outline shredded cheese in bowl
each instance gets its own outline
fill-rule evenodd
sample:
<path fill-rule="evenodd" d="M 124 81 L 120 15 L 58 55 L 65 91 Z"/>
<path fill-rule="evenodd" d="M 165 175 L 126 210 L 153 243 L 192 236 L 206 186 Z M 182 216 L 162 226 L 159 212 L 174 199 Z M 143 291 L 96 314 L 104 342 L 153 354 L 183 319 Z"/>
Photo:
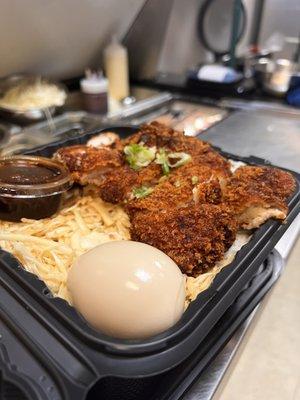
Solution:
<path fill-rule="evenodd" d="M 36 109 L 43 109 L 55 106 L 61 106 L 65 103 L 66 97 L 66 92 L 55 84 L 44 81 L 38 78 L 35 82 L 23 81 L 8 89 L 0 100 L 0 106 L 10 110 L 23 112 Z"/>

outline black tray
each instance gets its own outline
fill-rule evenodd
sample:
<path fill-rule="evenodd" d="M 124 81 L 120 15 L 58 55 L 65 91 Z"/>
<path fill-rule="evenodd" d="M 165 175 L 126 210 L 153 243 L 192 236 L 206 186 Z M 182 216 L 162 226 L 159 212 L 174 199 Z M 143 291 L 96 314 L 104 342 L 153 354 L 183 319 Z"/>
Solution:
<path fill-rule="evenodd" d="M 59 368 L 53 368 L 43 356 L 37 351 L 35 343 L 25 337 L 23 332 L 14 328 L 14 312 L 18 312 L 15 307 L 15 300 L 11 294 L 0 288 L 1 298 L 5 295 L 10 312 L 9 316 L 0 309 L 0 329 L 2 336 L 0 351 L 0 370 L 2 374 L 0 378 L 0 398 L 4 400 L 60 400 L 64 399 L 81 400 L 106 399 L 115 400 L 176 400 L 180 398 L 225 345 L 239 325 L 243 322 L 277 280 L 281 271 L 281 262 L 276 261 L 279 255 L 275 252 L 263 263 L 212 330 L 190 356 L 182 363 L 168 372 L 157 376 L 142 378 L 124 378 L 108 377 L 100 380 L 90 387 L 88 393 L 84 393 L 80 387 L 70 389 L 64 377 L 60 378 Z M 23 309 L 24 314 L 30 312 Z M 61 390 L 62 386 L 66 390 Z"/>
<path fill-rule="evenodd" d="M 160 374 L 176 366 L 189 356 L 200 344 L 222 316 L 257 270 L 299 212 L 300 204 L 299 183 L 295 192 L 289 202 L 290 211 L 284 225 L 277 221 L 269 221 L 257 230 L 248 244 L 239 251 L 234 261 L 220 272 L 208 290 L 202 293 L 198 297 L 188 308 L 179 322 L 174 327 L 163 333 L 144 341 L 130 340 L 119 340 L 104 335 L 91 329 L 74 309 L 61 299 L 51 298 L 45 285 L 33 275 L 25 271 L 15 259 L 6 252 L 0 251 L 0 283 L 4 289 L 13 294 L 20 311 L 14 314 L 19 316 L 13 322 L 16 329 L 32 340 L 42 356 L 48 360 L 48 364 L 59 368 L 63 376 L 74 382 L 80 383 L 85 389 L 102 376 L 126 377 L 142 377 Z M 78 138 L 52 144 L 29 153 L 50 156 L 61 146 L 83 143 L 99 130 Z M 137 127 L 111 127 L 103 130 L 114 131 L 124 137 L 136 131 Z M 228 154 L 224 154 L 232 159 L 252 164 L 265 164 L 265 161 L 251 158 L 241 158 Z M 4 313 L 10 314 L 7 304 L 4 300 L 1 307 Z M 29 315 L 21 313 L 22 307 L 30 311 Z"/>

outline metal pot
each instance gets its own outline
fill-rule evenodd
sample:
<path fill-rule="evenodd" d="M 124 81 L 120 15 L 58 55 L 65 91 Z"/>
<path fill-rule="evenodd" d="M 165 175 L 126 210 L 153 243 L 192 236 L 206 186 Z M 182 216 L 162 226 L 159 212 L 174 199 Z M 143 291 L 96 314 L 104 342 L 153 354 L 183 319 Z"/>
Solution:
<path fill-rule="evenodd" d="M 270 94 L 281 97 L 285 95 L 289 87 L 291 77 L 294 71 L 294 64 L 287 59 L 278 59 L 274 61 L 267 58 L 263 58 L 259 60 L 255 66 L 255 69 L 257 82 L 261 84 L 264 91 Z"/>

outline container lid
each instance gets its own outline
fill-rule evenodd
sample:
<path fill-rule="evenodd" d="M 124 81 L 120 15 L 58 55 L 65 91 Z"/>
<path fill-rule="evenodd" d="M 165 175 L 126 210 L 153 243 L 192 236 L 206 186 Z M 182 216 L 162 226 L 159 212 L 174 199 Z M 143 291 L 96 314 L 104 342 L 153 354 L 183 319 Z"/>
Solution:
<path fill-rule="evenodd" d="M 21 197 L 25 198 L 32 197 L 42 197 L 62 193 L 69 189 L 73 183 L 70 175 L 67 169 L 61 164 L 55 161 L 43 157 L 29 156 L 13 156 L 0 158 L 0 196 L 5 197 Z"/>
<path fill-rule="evenodd" d="M 93 77 L 89 78 L 85 78 L 80 81 L 81 91 L 87 94 L 98 94 L 107 92 L 108 88 L 108 80 L 104 77 L 99 78 L 97 77 Z"/>

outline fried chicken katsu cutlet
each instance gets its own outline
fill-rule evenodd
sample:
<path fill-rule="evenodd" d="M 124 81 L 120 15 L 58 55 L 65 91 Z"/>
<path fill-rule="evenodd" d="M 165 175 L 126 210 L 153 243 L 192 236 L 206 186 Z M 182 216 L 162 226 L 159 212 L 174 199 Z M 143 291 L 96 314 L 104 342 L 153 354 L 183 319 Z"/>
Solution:
<path fill-rule="evenodd" d="M 135 171 L 127 165 L 114 170 L 108 175 L 104 181 L 99 181 L 93 180 L 93 184 L 99 186 L 99 192 L 100 196 L 103 200 L 114 204 L 123 203 L 123 202 L 131 199 L 135 188 L 145 187 L 150 187 L 155 186 L 162 175 L 161 172 L 161 168 L 156 164 L 152 164 L 139 171 Z"/>
<path fill-rule="evenodd" d="M 54 157 L 65 165 L 70 171 L 75 182 L 82 184 L 94 184 L 100 188 L 100 194 L 106 202 L 118 203 L 131 198 L 133 189 L 144 185 L 155 186 L 164 173 L 159 164 L 154 161 L 138 169 L 129 168 L 123 149 L 138 146 L 144 149 L 153 149 L 166 153 L 172 157 L 187 155 L 192 159 L 191 167 L 208 167 L 211 171 L 210 175 L 214 174 L 221 179 L 231 175 L 229 162 L 223 157 L 213 150 L 210 145 L 195 138 L 184 136 L 182 132 L 177 132 L 158 123 L 154 122 L 148 125 L 143 125 L 138 133 L 132 135 L 123 141 L 112 142 L 106 147 L 102 144 L 96 148 L 88 146 L 72 146 L 58 150 Z M 178 171 L 182 168 L 174 168 L 171 173 Z M 94 139 L 96 143 L 102 142 Z M 184 171 L 188 173 L 188 168 Z"/>
<path fill-rule="evenodd" d="M 224 200 L 232 209 L 240 227 L 246 229 L 251 229 L 256 228 L 269 219 L 274 218 L 282 220 L 286 218 L 288 210 L 286 202 L 295 189 L 296 185 L 295 180 L 291 174 L 285 171 L 276 168 L 266 167 L 243 166 L 237 169 L 234 174 L 228 181 L 224 191 Z"/>
<path fill-rule="evenodd" d="M 201 203 L 220 204 L 222 197 L 221 187 L 219 181 L 210 168 L 203 166 L 195 165 L 191 162 L 173 172 L 167 179 L 162 179 L 155 187 L 151 187 L 149 195 L 141 198 L 133 199 L 125 204 L 126 211 L 131 215 L 138 211 L 147 210 L 158 211 L 170 208 L 178 208 Z"/>
<path fill-rule="evenodd" d="M 125 145 L 130 144 L 136 144 L 141 142 L 150 147 L 154 146 L 157 148 L 163 148 L 173 152 L 182 152 L 190 154 L 195 164 L 207 166 L 216 171 L 221 175 L 226 176 L 230 176 L 230 163 L 218 153 L 207 143 L 193 137 L 185 136 L 183 132 L 176 131 L 157 122 L 153 122 L 147 125 L 143 125 L 137 133 L 127 138 L 124 142 Z"/>
<path fill-rule="evenodd" d="M 55 153 L 54 158 L 65 165 L 71 173 L 72 177 L 74 181 L 83 185 L 91 183 L 98 178 L 99 182 L 100 183 L 108 173 L 113 171 L 117 168 L 120 168 L 124 163 L 121 152 L 107 147 L 96 148 L 83 145 L 76 145 L 60 149 Z"/>
<path fill-rule="evenodd" d="M 238 168 L 232 175 L 229 161 L 215 151 L 209 144 L 176 131 L 157 123 L 142 126 L 138 132 L 124 140 L 111 136 L 107 139 L 95 137 L 92 146 L 74 146 L 60 149 L 54 156 L 65 164 L 72 174 L 74 180 L 82 185 L 92 184 L 98 187 L 100 197 L 107 202 L 123 205 L 131 220 L 131 239 L 155 246 L 170 256 L 179 266 L 183 272 L 195 276 L 209 269 L 222 258 L 235 239 L 237 228 L 250 229 L 257 227 L 270 218 L 284 219 L 288 211 L 286 201 L 295 189 L 295 181 L 291 174 L 274 168 L 245 166 Z"/>
<path fill-rule="evenodd" d="M 214 266 L 216 262 L 220 260 L 234 241 L 236 232 L 236 223 L 229 210 L 223 205 L 202 204 L 200 205 L 191 205 L 187 207 L 164 210 L 158 213 L 154 210 L 150 211 L 138 212 L 131 218 L 131 234 L 132 240 L 141 241 L 156 247 L 164 252 L 173 259 L 184 273 L 194 276 L 205 271 Z"/>

